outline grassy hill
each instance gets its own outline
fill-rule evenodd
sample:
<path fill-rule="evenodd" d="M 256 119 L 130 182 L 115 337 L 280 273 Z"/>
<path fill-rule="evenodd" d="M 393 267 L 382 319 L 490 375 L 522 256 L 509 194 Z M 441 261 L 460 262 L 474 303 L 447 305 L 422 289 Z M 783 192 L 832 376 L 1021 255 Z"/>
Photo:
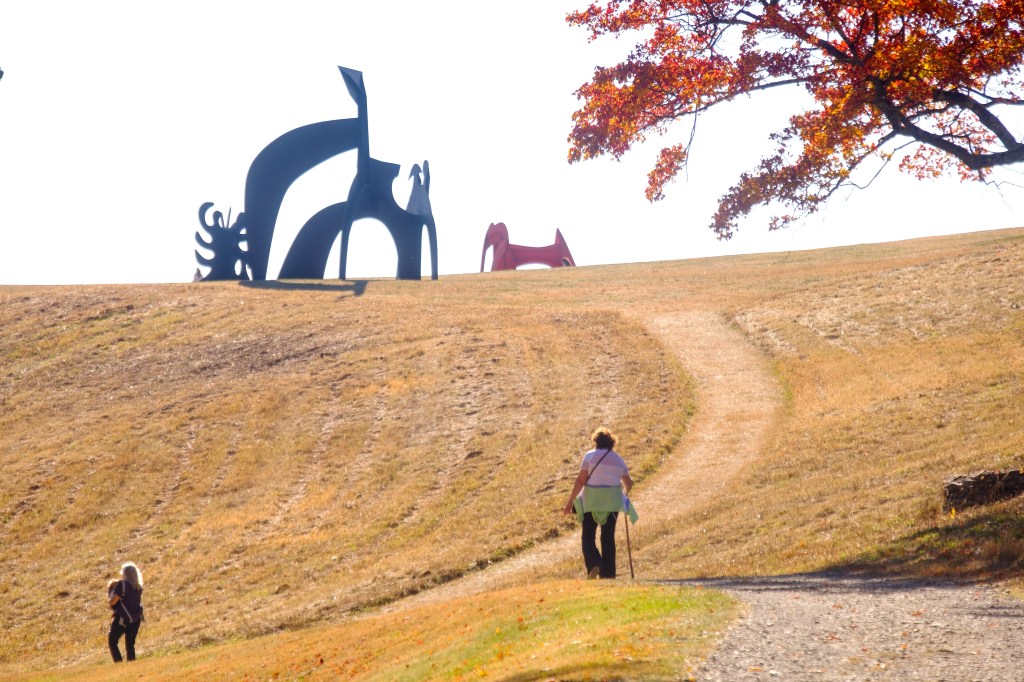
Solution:
<path fill-rule="evenodd" d="M 168 654 L 225 641 L 215 661 L 241 661 L 229 642 L 285 631 L 293 639 L 256 639 L 265 655 L 306 636 L 376 647 L 353 636 L 351 619 L 390 601 L 486 566 L 575 527 L 557 514 L 591 430 L 602 422 L 616 430 L 641 487 L 682 437 L 699 396 L 686 373 L 685 360 L 670 356 L 644 326 L 651 317 L 682 310 L 718 310 L 764 351 L 785 390 L 785 403 L 759 459 L 728 485 L 728 494 L 680 522 L 646 526 L 637 551 L 647 578 L 781 572 L 842 566 L 969 579 L 1019 578 L 1024 564 L 1024 505 L 1019 500 L 950 516 L 941 512 L 941 485 L 948 476 L 989 467 L 1024 467 L 1024 283 L 1024 229 L 786 254 L 448 277 L 436 282 L 289 283 L 0 288 L 0 576 L 0 670 L 16 673 L 78 664 L 86 680 L 115 673 L 105 661 L 105 581 L 125 559 L 139 562 L 146 577 L 147 624 L 139 648 L 147 657 Z M 400 637 L 404 620 L 373 616 L 381 631 Z M 691 608 L 695 618 L 728 617 L 728 605 Z M 554 566 L 535 580 L 575 577 L 580 567 Z M 244 676 L 240 664 L 198 677 Z"/>

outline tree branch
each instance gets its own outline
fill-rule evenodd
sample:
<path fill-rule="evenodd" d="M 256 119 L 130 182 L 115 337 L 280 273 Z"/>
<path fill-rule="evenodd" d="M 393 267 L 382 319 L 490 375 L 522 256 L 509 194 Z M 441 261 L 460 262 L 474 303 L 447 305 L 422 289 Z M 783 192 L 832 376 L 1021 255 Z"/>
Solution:
<path fill-rule="evenodd" d="M 697 107 L 689 111 L 683 111 L 671 117 L 676 118 L 686 115 L 702 113 L 707 111 L 719 104 L 732 101 L 741 95 L 747 95 L 756 92 L 769 90 L 778 87 L 798 84 L 808 81 L 807 77 L 803 77 L 765 83 L 740 90 L 729 95 L 716 100 L 708 104 Z"/>
<path fill-rule="evenodd" d="M 937 89 L 932 92 L 935 100 L 947 102 L 963 109 L 971 111 L 983 125 L 994 133 L 1007 150 L 1011 150 L 1021 145 L 1016 138 L 1006 127 L 999 118 L 994 115 L 983 105 L 967 95 L 956 91 L 946 91 Z"/>
<path fill-rule="evenodd" d="M 971 170 L 977 170 L 1024 161 L 1024 145 L 1015 144 L 1013 148 L 1006 151 L 983 154 L 976 154 L 950 141 L 944 136 L 930 132 L 918 126 L 895 106 L 888 101 L 875 103 L 893 127 L 894 133 L 907 136 L 936 148 L 951 155 Z"/>

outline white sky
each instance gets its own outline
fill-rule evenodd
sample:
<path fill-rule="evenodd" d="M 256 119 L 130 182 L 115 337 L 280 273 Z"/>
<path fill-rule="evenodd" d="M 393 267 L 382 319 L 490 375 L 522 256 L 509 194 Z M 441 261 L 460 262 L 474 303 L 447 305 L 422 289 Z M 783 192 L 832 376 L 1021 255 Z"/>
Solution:
<path fill-rule="evenodd" d="M 651 205 L 642 197 L 647 174 L 660 145 L 682 140 L 689 128 L 680 125 L 667 139 L 655 139 L 616 162 L 605 158 L 569 166 L 565 160 L 576 90 L 599 64 L 611 64 L 632 45 L 611 39 L 588 44 L 585 31 L 567 26 L 563 16 L 586 0 L 522 0 L 518 3 L 336 0 L 238 1 L 7 0 L 0 22 L 0 255 L 0 285 L 191 281 L 199 204 L 212 200 L 222 212 L 243 210 L 244 178 L 256 153 L 284 132 L 308 123 L 352 116 L 356 112 L 336 66 L 361 70 L 367 87 L 371 156 L 403 165 L 394 193 L 403 207 L 409 195 L 408 168 L 429 159 L 441 274 L 478 272 L 484 234 L 489 222 L 505 221 L 513 244 L 549 245 L 560 228 L 579 266 L 823 247 L 1020 226 L 1024 190 L 996 190 L 952 179 L 923 183 L 889 169 L 870 189 L 836 196 L 826 211 L 787 231 L 768 233 L 766 212 L 752 215 L 731 242 L 719 242 L 707 227 L 719 196 L 767 150 L 767 134 L 781 127 L 798 92 L 775 93 L 702 118 L 688 176 L 669 186 L 667 200 Z M 267 277 L 274 278 L 297 229 L 318 209 L 346 198 L 355 161 L 348 155 L 313 170 L 292 186 L 278 223 Z M 348 277 L 393 277 L 397 258 L 384 226 L 365 220 L 352 229 Z"/>

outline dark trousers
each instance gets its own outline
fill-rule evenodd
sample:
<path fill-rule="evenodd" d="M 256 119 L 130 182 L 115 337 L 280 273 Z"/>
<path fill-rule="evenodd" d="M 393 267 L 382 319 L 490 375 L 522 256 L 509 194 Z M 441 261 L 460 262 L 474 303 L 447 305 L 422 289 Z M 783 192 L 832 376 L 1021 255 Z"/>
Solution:
<path fill-rule="evenodd" d="M 616 570 L 615 528 L 618 512 L 610 513 L 605 524 L 601 526 L 601 548 L 599 552 L 596 543 L 596 533 L 598 525 L 589 511 L 583 516 L 582 529 L 582 548 L 585 562 L 588 573 L 595 567 L 600 567 L 600 578 L 616 578 Z"/>
<path fill-rule="evenodd" d="M 114 662 L 122 662 L 122 657 L 118 647 L 118 643 L 122 635 L 124 635 L 127 661 L 135 661 L 135 642 L 141 623 L 137 621 L 123 625 L 120 618 L 114 618 L 111 623 L 108 639 L 109 648 Z"/>

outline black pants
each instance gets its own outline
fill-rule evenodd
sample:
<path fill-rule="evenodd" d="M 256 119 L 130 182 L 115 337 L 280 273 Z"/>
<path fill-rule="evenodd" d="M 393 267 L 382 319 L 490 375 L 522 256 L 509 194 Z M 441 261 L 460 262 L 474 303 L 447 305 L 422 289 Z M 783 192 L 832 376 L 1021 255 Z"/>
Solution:
<path fill-rule="evenodd" d="M 123 660 L 117 644 L 124 634 L 127 659 L 129 661 L 135 661 L 135 642 L 141 623 L 137 621 L 123 625 L 120 618 L 114 618 L 111 623 L 108 639 L 109 648 L 114 662 L 120 662 Z"/>
<path fill-rule="evenodd" d="M 601 548 L 599 553 L 596 544 L 596 533 L 598 525 L 589 511 L 583 516 L 582 529 L 582 549 L 588 574 L 595 566 L 600 568 L 600 578 L 616 578 L 616 570 L 615 528 L 618 512 L 610 513 L 605 524 L 601 526 Z"/>

